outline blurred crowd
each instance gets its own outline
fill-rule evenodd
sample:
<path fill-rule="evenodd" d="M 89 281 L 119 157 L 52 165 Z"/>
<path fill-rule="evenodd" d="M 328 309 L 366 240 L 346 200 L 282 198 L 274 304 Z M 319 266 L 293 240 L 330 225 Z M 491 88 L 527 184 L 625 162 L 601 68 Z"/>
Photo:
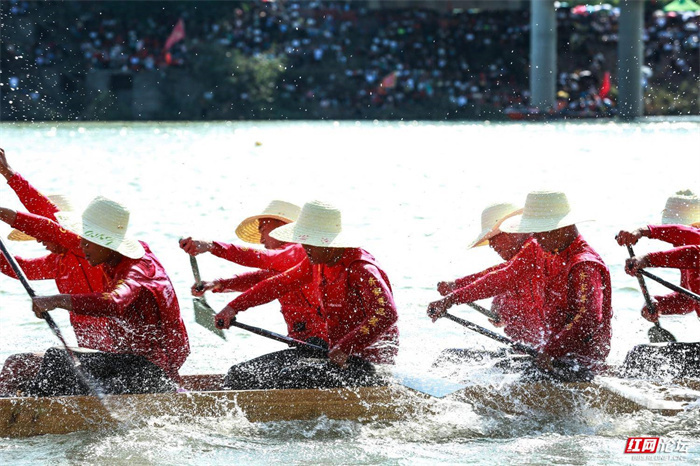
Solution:
<path fill-rule="evenodd" d="M 189 3 L 171 2 L 158 13 L 125 15 L 104 10 L 102 2 L 74 2 L 75 20 L 59 42 L 54 34 L 44 34 L 33 47 L 33 58 L 38 66 L 52 66 L 70 51 L 78 50 L 87 69 L 151 70 L 174 66 L 187 68 L 201 44 L 217 44 L 248 56 L 265 55 L 285 58 L 287 71 L 280 86 L 282 98 L 307 103 L 311 101 L 322 108 L 396 107 L 439 100 L 449 101 L 456 111 L 467 106 L 522 107 L 528 106 L 529 10 L 489 11 L 464 10 L 442 11 L 419 9 L 370 9 L 365 1 L 285 1 L 214 2 L 211 9 L 185 7 Z M 614 105 L 614 94 L 599 95 L 606 71 L 614 77 L 619 9 L 608 5 L 592 7 L 561 7 L 557 9 L 559 50 L 558 105 L 559 111 L 607 113 Z M 645 14 L 645 79 L 677 79 L 697 74 L 700 14 L 671 14 L 650 10 Z M 167 50 L 162 49 L 179 18 L 185 25 L 185 37 Z M 41 2 L 13 2 L 13 14 L 27 14 L 28 9 L 41 7 Z M 3 47 L 10 56 L 18 53 L 9 43 Z"/>

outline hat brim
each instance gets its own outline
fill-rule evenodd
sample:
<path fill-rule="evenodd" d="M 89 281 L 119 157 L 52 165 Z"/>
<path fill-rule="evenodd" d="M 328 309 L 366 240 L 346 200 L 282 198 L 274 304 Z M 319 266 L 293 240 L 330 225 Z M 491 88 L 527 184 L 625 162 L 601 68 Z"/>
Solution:
<path fill-rule="evenodd" d="M 336 234 L 323 231 L 304 228 L 300 227 L 296 222 L 293 222 L 275 229 L 269 234 L 274 238 L 281 241 L 320 247 L 341 248 L 348 248 L 359 247 L 358 243 L 350 239 L 348 235 L 341 232 Z"/>
<path fill-rule="evenodd" d="M 114 233 L 103 229 L 98 225 L 89 222 L 85 222 L 82 217 L 72 213 L 57 213 L 56 218 L 61 225 L 68 230 L 91 242 L 115 251 L 131 259 L 139 259 L 145 255 L 145 251 L 142 245 L 136 240 L 126 236 L 120 239 L 115 237 Z M 90 236 L 86 238 L 86 231 L 90 231 Z"/>
<path fill-rule="evenodd" d="M 33 237 L 19 230 L 15 229 L 14 229 L 8 234 L 7 239 L 13 241 L 35 241 L 37 240 Z"/>
<path fill-rule="evenodd" d="M 500 226 L 501 231 L 507 233 L 534 233 L 551 231 L 581 223 L 595 221 L 592 219 L 586 218 L 574 212 L 562 217 L 544 218 L 527 218 L 520 214 L 512 217 L 504 221 Z"/>
<path fill-rule="evenodd" d="M 293 220 L 283 216 L 268 214 L 257 215 L 246 218 L 239 224 L 235 231 L 236 235 L 243 241 L 254 244 L 261 244 L 261 236 L 259 232 L 259 220 L 264 219 L 273 219 L 283 221 L 290 224 Z"/>
<path fill-rule="evenodd" d="M 524 209 L 520 208 L 506 215 L 499 220 L 494 226 L 489 229 L 483 229 L 477 238 L 467 247 L 470 249 L 476 247 L 480 247 L 489 244 L 489 240 L 495 236 L 503 232 L 501 228 L 502 224 L 508 219 L 518 215 L 522 214 L 523 210 Z"/>

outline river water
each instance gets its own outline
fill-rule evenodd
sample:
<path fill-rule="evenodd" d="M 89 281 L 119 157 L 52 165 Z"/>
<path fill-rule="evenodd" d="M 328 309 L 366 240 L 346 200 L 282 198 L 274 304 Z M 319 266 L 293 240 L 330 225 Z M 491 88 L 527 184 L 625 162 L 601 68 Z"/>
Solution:
<path fill-rule="evenodd" d="M 187 257 L 177 246 L 177 239 L 185 235 L 235 242 L 234 228 L 242 218 L 259 212 L 273 198 L 299 203 L 318 198 L 341 207 L 345 229 L 360 239 L 390 275 L 400 315 L 401 349 L 397 366 L 406 371 L 424 374 L 441 350 L 452 347 L 495 348 L 499 345 L 445 320 L 432 324 L 425 314 L 426 304 L 437 298 L 436 282 L 472 273 L 499 261 L 489 248 L 465 249 L 478 232 L 481 208 L 496 201 L 523 202 L 529 190 L 564 189 L 573 205 L 597 221 L 581 224 L 580 231 L 610 266 L 613 286 L 614 334 L 610 363 L 619 363 L 635 344 L 646 343 L 649 324 L 638 315 L 643 301 L 635 280 L 622 272 L 626 251 L 612 239 L 617 231 L 659 221 L 666 198 L 681 188 L 700 192 L 700 120 L 653 120 L 629 124 L 609 122 L 535 124 L 485 123 L 285 122 L 0 124 L 0 142 L 12 166 L 43 192 L 67 194 L 84 205 L 98 193 L 120 201 L 132 209 L 129 232 L 148 243 L 164 264 L 176 288 L 191 337 L 192 353 L 181 373 L 223 373 L 231 364 L 282 348 L 279 343 L 231 329 L 225 342 L 195 324 L 189 290 L 193 280 Z M 630 415 L 613 415 L 584 406 L 572 416 L 544 415 L 538 411 L 516 416 L 462 403 L 447 403 L 433 415 L 395 423 L 362 423 L 327 420 L 252 424 L 232 413 L 229 418 L 200 420 L 156 419 L 124 429 L 25 439 L 0 439 L 0 464 L 431 464 L 436 462 L 454 464 L 639 464 L 623 452 L 629 436 L 657 436 L 689 447 L 688 452 L 650 458 L 674 464 L 694 464 L 700 460 L 700 411 L 692 410 L 671 418 L 646 412 Z M 32 316 L 28 298 L 19 282 L 0 276 L 0 362 L 13 353 L 43 349 L 58 344 L 45 324 Z M 276 302 L 241 314 L 240 321 L 285 333 Z M 663 324 L 681 341 L 697 341 L 700 324 L 694 315 L 663 318 Z M 204 280 L 230 275 L 242 268 L 205 254 L 199 260 Z M 10 243 L 13 253 L 28 257 L 42 255 L 42 247 L 32 243 Z M 5 185 L 0 185 L 0 205 L 20 209 L 14 193 Z M 453 313 L 488 327 L 486 319 L 462 305 Z M 70 340 L 74 340 L 64 310 L 52 313 Z M 645 240 L 636 247 L 638 253 L 666 247 L 663 243 Z M 218 294 L 208 299 L 217 310 L 224 306 L 228 297 Z M 35 283 L 38 294 L 56 292 L 52 283 Z M 675 281 L 678 272 L 659 270 L 659 275 Z M 0 234 L 6 236 L 10 228 L 0 224 Z M 665 291 L 651 283 L 652 294 Z"/>

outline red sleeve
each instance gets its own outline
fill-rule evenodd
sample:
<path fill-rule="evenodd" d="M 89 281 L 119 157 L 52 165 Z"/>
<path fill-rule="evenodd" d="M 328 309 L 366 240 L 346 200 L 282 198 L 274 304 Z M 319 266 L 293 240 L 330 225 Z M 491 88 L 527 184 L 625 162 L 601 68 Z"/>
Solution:
<path fill-rule="evenodd" d="M 219 279 L 214 282 L 222 288 L 219 290 L 213 290 L 214 293 L 229 292 L 244 292 L 260 282 L 278 274 L 278 272 L 271 270 L 258 270 L 239 274 L 231 278 L 223 279 Z"/>
<path fill-rule="evenodd" d="M 55 254 L 49 254 L 40 258 L 24 259 L 19 257 L 15 257 L 18 264 L 25 274 L 28 280 L 32 280 L 55 279 L 58 271 L 58 261 L 61 255 Z M 0 253 L 0 272 L 13 278 L 18 279 L 14 271 L 4 255 Z"/>
<path fill-rule="evenodd" d="M 99 293 L 77 294 L 71 295 L 72 311 L 78 314 L 100 317 L 123 317 L 126 313 L 128 307 L 138 296 L 143 286 L 136 280 L 131 278 L 127 275 L 127 279 L 114 280 L 108 285 L 103 293 Z"/>
<path fill-rule="evenodd" d="M 348 274 L 348 285 L 359 295 L 364 306 L 363 313 L 365 317 L 357 326 L 336 343 L 335 347 L 347 354 L 352 354 L 358 352 L 374 343 L 394 325 L 398 319 L 398 315 L 391 290 L 376 266 L 361 262 L 356 262 L 351 267 Z"/>
<path fill-rule="evenodd" d="M 675 246 L 694 245 L 700 244 L 700 229 L 685 225 L 648 225 L 649 233 L 650 238 L 667 242 Z"/>
<path fill-rule="evenodd" d="M 590 263 L 583 262 L 573 267 L 569 274 L 568 281 L 568 294 L 567 301 L 568 309 L 564 309 L 555 316 L 550 316 L 550 329 L 553 335 L 541 351 L 555 358 L 560 357 L 582 346 L 589 345 L 595 332 L 599 329 L 603 319 L 603 281 L 599 271 Z"/>
<path fill-rule="evenodd" d="M 504 262 L 491 267 L 484 270 L 455 280 L 455 283 L 458 288 L 461 288 L 470 284 L 487 274 L 498 270 L 506 266 L 507 262 Z"/>
<path fill-rule="evenodd" d="M 28 181 L 23 178 L 20 174 L 16 173 L 13 177 L 8 180 L 8 184 L 15 192 L 22 203 L 28 211 L 43 217 L 55 219 L 54 214 L 60 210 L 51 201 L 32 186 Z"/>
<path fill-rule="evenodd" d="M 536 260 L 536 248 L 540 247 L 534 242 L 527 242 L 519 253 L 510 260 L 494 268 L 494 270 L 482 276 L 472 283 L 464 287 L 454 291 L 452 294 L 455 304 L 459 304 L 471 302 L 499 295 L 511 290 L 519 284 L 527 280 L 531 280 L 538 271 Z"/>
<path fill-rule="evenodd" d="M 218 242 L 214 242 L 210 252 L 217 256 L 243 266 L 264 269 L 274 270 L 278 272 L 283 272 L 293 267 L 306 257 L 297 253 L 297 249 L 293 246 L 290 246 L 279 249 L 271 250 L 245 247 Z"/>
<path fill-rule="evenodd" d="M 273 301 L 293 290 L 301 288 L 305 284 L 311 282 L 313 276 L 311 264 L 308 260 L 304 260 L 296 266 L 282 273 L 276 275 L 260 282 L 230 302 L 227 306 L 238 312 Z"/>
<path fill-rule="evenodd" d="M 664 251 L 656 252 L 647 254 L 651 267 L 658 267 L 684 269 L 700 269 L 700 245 L 690 245 L 688 246 L 683 246 Z"/>
<path fill-rule="evenodd" d="M 65 229 L 59 224 L 48 218 L 33 214 L 21 212 L 17 212 L 16 220 L 11 226 L 41 241 L 47 241 L 55 243 L 72 250 L 80 250 L 80 237 L 77 235 Z"/>
<path fill-rule="evenodd" d="M 686 314 L 694 311 L 698 312 L 700 308 L 700 303 L 681 293 L 674 292 L 667 295 L 661 296 L 654 296 L 656 303 L 655 307 L 658 313 L 662 315 L 671 315 Z"/>

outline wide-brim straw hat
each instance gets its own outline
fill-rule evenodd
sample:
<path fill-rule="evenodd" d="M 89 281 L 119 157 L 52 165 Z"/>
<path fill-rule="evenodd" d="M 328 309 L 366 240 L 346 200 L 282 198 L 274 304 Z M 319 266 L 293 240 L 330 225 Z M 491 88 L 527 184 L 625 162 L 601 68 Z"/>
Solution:
<path fill-rule="evenodd" d="M 60 224 L 70 231 L 91 242 L 115 251 L 129 258 L 136 259 L 143 257 L 145 251 L 142 245 L 136 240 L 126 236 L 128 228 L 130 214 L 128 209 L 120 203 L 99 196 L 91 201 L 80 217 L 77 217 L 75 213 L 58 213 L 56 216 Z"/>
<path fill-rule="evenodd" d="M 572 210 L 565 193 L 553 191 L 536 191 L 528 194 L 522 214 L 510 217 L 500 225 L 500 231 L 510 233 L 533 233 L 551 231 L 568 226 L 593 220 L 584 216 L 579 212 Z"/>
<path fill-rule="evenodd" d="M 296 221 L 299 216 L 301 208 L 296 205 L 288 202 L 278 200 L 273 200 L 263 211 L 261 214 L 252 216 L 245 219 L 239 224 L 235 231 L 236 235 L 245 242 L 256 244 L 261 244 L 261 236 L 259 230 L 259 220 L 264 219 L 276 219 L 288 223 Z"/>
<path fill-rule="evenodd" d="M 66 196 L 55 194 L 57 195 L 50 195 L 46 196 L 57 208 L 59 212 L 72 212 L 74 209 L 72 204 L 70 200 Z M 35 241 L 35 238 L 19 230 L 15 229 L 10 232 L 7 238 L 13 241 Z"/>
<path fill-rule="evenodd" d="M 523 209 L 513 204 L 507 203 L 497 203 L 487 207 L 482 211 L 481 218 L 481 225 L 482 229 L 477 238 L 471 242 L 468 248 L 478 247 L 488 244 L 490 239 L 501 233 L 500 226 L 504 220 L 512 216 L 522 213 Z"/>
<path fill-rule="evenodd" d="M 340 210 L 331 205 L 318 201 L 312 201 L 304 204 L 297 221 L 280 227 L 272 231 L 270 235 L 277 240 L 321 247 L 345 248 L 350 247 L 359 247 L 358 243 L 342 232 L 342 222 Z"/>
<path fill-rule="evenodd" d="M 700 225 L 700 199 L 690 190 L 676 192 L 676 194 L 668 198 L 665 208 L 662 212 L 662 224 L 676 224 L 698 226 Z"/>

